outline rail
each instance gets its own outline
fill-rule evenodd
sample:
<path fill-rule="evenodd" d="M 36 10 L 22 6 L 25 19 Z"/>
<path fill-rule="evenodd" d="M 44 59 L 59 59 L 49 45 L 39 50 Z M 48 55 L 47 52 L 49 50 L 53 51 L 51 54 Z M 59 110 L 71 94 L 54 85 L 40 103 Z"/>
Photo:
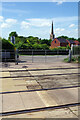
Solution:
<path fill-rule="evenodd" d="M 44 107 L 31 109 L 20 110 L 16 111 L 4 112 L 0 113 L 0 116 L 5 116 L 14 115 L 28 113 L 37 112 L 41 111 L 50 110 L 59 109 L 71 107 L 78 106 L 80 106 L 80 103 L 69 103 L 71 104 L 67 104 L 55 106 Z"/>

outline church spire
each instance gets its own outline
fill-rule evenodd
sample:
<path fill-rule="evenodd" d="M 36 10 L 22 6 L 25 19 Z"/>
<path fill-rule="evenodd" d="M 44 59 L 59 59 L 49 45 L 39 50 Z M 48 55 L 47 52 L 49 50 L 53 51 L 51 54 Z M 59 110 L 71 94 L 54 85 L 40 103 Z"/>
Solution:
<path fill-rule="evenodd" d="M 53 22 L 52 20 L 52 25 L 51 34 L 53 34 Z"/>
<path fill-rule="evenodd" d="M 54 35 L 53 26 L 53 20 L 52 22 L 52 26 L 51 30 L 50 39 L 54 40 L 52 39 L 54 39 Z"/>

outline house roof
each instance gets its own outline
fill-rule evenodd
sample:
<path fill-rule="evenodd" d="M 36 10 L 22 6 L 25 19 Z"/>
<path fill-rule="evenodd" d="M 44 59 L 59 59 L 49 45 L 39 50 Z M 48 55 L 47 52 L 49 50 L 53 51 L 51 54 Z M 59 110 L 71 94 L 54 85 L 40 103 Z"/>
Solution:
<path fill-rule="evenodd" d="M 74 42 L 76 43 L 80 43 L 79 41 L 75 40 Z"/>
<path fill-rule="evenodd" d="M 65 38 L 57 38 L 60 43 L 68 43 Z"/>
<path fill-rule="evenodd" d="M 67 40 L 71 43 L 69 44 L 73 44 L 76 43 L 72 40 Z"/>

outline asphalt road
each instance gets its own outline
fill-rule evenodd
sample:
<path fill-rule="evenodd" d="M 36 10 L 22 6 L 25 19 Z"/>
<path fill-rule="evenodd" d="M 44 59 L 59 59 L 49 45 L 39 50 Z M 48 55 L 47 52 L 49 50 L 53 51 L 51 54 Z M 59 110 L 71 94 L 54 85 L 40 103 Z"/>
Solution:
<path fill-rule="evenodd" d="M 40 63 L 47 62 L 60 62 L 64 60 L 64 58 L 68 57 L 68 55 L 55 55 L 53 56 L 19 56 L 19 60 L 23 62 L 35 62 L 33 63 L 38 62 L 42 62 Z"/>

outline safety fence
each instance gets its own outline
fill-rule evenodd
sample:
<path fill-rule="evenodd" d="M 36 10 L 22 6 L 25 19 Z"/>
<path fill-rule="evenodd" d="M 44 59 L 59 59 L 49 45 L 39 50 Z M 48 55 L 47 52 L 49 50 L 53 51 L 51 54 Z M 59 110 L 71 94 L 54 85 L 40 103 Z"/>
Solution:
<path fill-rule="evenodd" d="M 75 56 L 79 56 L 80 54 L 80 45 L 77 46 L 73 45 L 72 48 L 72 55 Z"/>
<path fill-rule="evenodd" d="M 27 49 L 29 50 L 24 49 L 20 49 L 19 51 L 18 49 L 18 53 L 21 55 L 68 55 L 69 54 L 69 50 L 37 50 Z"/>
<path fill-rule="evenodd" d="M 17 50 L 19 49 L 13 50 L 7 49 L 9 50 L 4 50 L 0 51 L 2 60 L 2 62 L 15 62 L 17 65 L 20 61 L 24 61 L 39 62 L 53 62 L 53 57 L 55 62 L 56 60 L 57 59 L 61 57 L 61 56 L 68 55 L 69 54 L 69 50 L 53 50 L 55 51 L 51 50 L 37 50 L 27 49 L 29 50 L 25 49 L 23 49 Z"/>

